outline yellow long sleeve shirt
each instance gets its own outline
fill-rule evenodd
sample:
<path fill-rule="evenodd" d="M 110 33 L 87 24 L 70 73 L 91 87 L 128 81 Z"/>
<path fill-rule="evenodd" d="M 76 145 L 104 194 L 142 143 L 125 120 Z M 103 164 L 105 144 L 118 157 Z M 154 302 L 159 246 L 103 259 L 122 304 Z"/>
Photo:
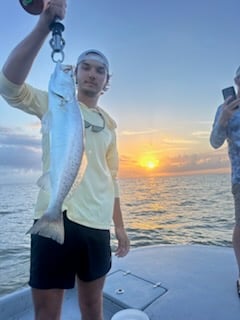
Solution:
<path fill-rule="evenodd" d="M 74 191 L 72 195 L 64 201 L 63 210 L 67 209 L 67 214 L 69 219 L 77 223 L 90 227 L 100 229 L 109 229 L 112 221 L 114 202 L 114 198 L 119 196 L 119 189 L 117 177 L 118 167 L 118 156 L 116 140 L 116 123 L 105 111 L 99 108 L 99 109 L 105 120 L 106 124 L 104 129 L 100 132 L 96 133 L 91 131 L 91 128 L 85 129 L 85 150 L 87 161 L 87 166 L 80 184 Z M 10 106 L 23 110 L 28 113 L 36 116 L 41 120 L 48 108 L 48 93 L 35 88 L 27 84 L 17 85 L 9 81 L 1 71 L 0 76 L 0 93 Z M 47 208 L 49 200 L 49 194 L 40 188 L 35 208 L 34 218 L 40 218 Z M 83 116 L 89 123 L 100 126 L 102 125 L 102 121 L 96 109 L 89 108 L 80 102 L 79 106 L 81 109 Z M 49 155 L 49 138 L 43 135 L 42 140 L 42 163 L 43 173 L 48 171 L 50 162 Z"/>

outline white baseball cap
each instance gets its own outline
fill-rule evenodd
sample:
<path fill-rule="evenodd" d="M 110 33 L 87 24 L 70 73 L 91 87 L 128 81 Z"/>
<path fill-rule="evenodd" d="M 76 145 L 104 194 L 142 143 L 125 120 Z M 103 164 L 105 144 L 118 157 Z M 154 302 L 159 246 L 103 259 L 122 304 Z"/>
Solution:
<path fill-rule="evenodd" d="M 77 65 L 81 63 L 82 61 L 87 60 L 92 60 L 97 61 L 103 64 L 105 67 L 107 71 L 108 74 L 109 72 L 109 63 L 105 55 L 101 52 L 97 50 L 93 49 L 88 49 L 90 50 L 85 51 L 79 56 L 77 61 Z"/>

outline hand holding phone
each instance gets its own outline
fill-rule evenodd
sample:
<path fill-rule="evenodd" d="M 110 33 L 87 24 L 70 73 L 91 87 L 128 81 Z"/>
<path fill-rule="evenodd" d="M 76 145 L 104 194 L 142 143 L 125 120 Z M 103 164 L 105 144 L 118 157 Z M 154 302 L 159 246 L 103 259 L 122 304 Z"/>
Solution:
<path fill-rule="evenodd" d="M 230 87 L 224 88 L 222 91 L 223 96 L 224 100 L 225 100 L 230 97 L 232 98 L 227 102 L 230 103 L 238 98 L 237 97 L 235 90 L 233 86 Z M 240 106 L 237 106 L 233 109 L 236 109 Z"/>

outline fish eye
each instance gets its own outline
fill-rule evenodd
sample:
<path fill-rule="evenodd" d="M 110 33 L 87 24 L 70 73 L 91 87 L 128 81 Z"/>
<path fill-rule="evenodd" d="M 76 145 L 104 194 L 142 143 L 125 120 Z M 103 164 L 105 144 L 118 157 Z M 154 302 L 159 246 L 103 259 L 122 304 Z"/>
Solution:
<path fill-rule="evenodd" d="M 68 65 L 69 66 L 65 66 L 63 70 L 65 73 L 66 73 L 72 70 L 72 66 Z"/>

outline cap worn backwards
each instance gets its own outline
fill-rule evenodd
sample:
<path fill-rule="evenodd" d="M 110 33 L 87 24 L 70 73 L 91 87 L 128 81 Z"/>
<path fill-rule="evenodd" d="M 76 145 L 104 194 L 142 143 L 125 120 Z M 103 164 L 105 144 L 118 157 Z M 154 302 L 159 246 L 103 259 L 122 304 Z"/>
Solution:
<path fill-rule="evenodd" d="M 109 63 L 106 57 L 103 53 L 99 51 L 94 49 L 90 49 L 90 50 L 85 51 L 79 56 L 77 61 L 77 65 L 81 63 L 82 61 L 87 60 L 92 60 L 97 61 L 103 64 L 105 67 L 107 71 L 108 74 L 109 72 Z"/>

